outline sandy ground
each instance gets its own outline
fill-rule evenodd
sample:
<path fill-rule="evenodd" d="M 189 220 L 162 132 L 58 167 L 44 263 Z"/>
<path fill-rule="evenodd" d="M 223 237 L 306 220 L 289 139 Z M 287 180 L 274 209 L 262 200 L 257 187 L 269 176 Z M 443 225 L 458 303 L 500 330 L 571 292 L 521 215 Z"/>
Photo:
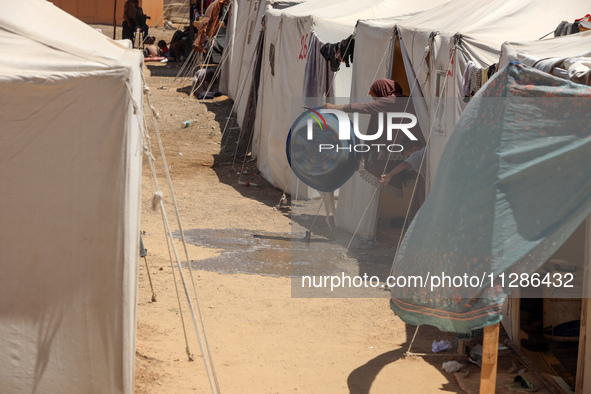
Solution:
<path fill-rule="evenodd" d="M 451 375 L 441 370 L 442 357 L 403 358 L 416 328 L 405 324 L 390 311 L 387 298 L 335 299 L 291 298 L 291 278 L 248 274 L 225 274 L 202 270 L 193 270 L 201 308 L 221 393 L 403 393 L 462 392 Z M 187 94 L 191 79 L 179 80 L 169 89 L 181 64 L 148 63 L 145 68 L 152 103 L 160 115 L 159 127 L 184 229 L 240 230 L 285 233 L 291 230 L 290 208 L 274 209 L 283 194 L 268 184 L 257 172 L 253 161 L 243 169 L 241 160 L 232 168 L 232 154 L 220 150 L 221 134 L 233 103 L 224 96 L 202 103 Z M 177 272 L 177 281 L 181 295 L 182 309 L 190 350 L 196 356 L 193 362 L 188 361 L 180 313 L 161 214 L 151 209 L 152 196 L 157 189 L 147 159 L 143 167 L 141 227 L 148 254 L 146 258 L 158 302 L 151 302 L 151 291 L 144 260 L 140 260 L 136 368 L 136 393 L 204 393 L 211 392 L 196 333 Z M 178 230 L 153 127 L 149 125 L 159 187 L 162 191 L 173 232 Z M 422 327 L 412 349 L 416 352 L 430 352 L 431 341 L 440 338 L 454 339 L 432 328 Z M 188 245 L 190 260 L 199 260 L 218 255 L 220 250 L 200 246 Z M 186 261 L 180 242 L 175 241 L 182 259 Z M 259 186 L 247 187 L 239 183 L 247 181 Z M 192 120 L 188 128 L 180 127 L 185 120 Z M 113 30 L 103 26 L 104 34 L 111 35 Z M 237 175 L 246 168 L 248 175 Z M 184 270 L 189 282 L 189 270 Z M 236 127 L 232 120 L 228 127 Z"/>

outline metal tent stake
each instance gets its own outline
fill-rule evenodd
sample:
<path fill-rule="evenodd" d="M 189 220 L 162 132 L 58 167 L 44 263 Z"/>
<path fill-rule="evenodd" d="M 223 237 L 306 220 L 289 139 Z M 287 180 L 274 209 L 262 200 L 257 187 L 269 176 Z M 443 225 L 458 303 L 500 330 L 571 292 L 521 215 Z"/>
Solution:
<path fill-rule="evenodd" d="M 146 255 L 147 257 L 147 251 L 144 246 L 143 241 L 141 234 L 140 235 L 140 257 L 143 257 L 144 259 L 148 277 L 152 293 L 152 297 L 150 301 L 155 302 L 157 301 L 155 292 L 154 291 L 150 273 L 148 265 Z"/>

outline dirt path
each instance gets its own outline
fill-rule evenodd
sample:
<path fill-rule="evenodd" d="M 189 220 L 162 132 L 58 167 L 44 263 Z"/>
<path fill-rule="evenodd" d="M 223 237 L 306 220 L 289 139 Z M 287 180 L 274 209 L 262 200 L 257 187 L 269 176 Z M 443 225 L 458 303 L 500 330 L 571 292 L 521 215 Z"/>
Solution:
<path fill-rule="evenodd" d="M 404 359 L 403 355 L 415 328 L 408 327 L 390 312 L 387 298 L 365 299 L 303 299 L 291 298 L 290 278 L 244 274 L 224 274 L 196 269 L 194 273 L 221 390 L 225 393 L 369 393 L 404 393 L 461 392 L 450 374 L 440 371 L 441 360 Z M 235 229 L 283 233 L 290 231 L 289 209 L 274 210 L 281 197 L 281 191 L 269 186 L 257 173 L 253 162 L 246 167 L 248 175 L 239 176 L 240 164 L 232 171 L 232 155 L 220 151 L 220 132 L 231 109 L 231 101 L 224 96 L 200 104 L 185 93 L 177 92 L 178 84 L 169 90 L 157 88 L 170 86 L 179 65 L 148 64 L 146 74 L 153 102 L 161 117 L 160 128 L 184 229 L 212 229 L 216 230 Z M 151 294 L 143 259 L 140 267 L 136 375 L 136 393 L 163 393 L 210 392 L 209 386 L 194 329 L 184 300 L 183 309 L 191 349 L 196 360 L 188 363 L 176 294 L 160 212 L 151 211 L 151 200 L 156 187 L 146 161 L 143 174 L 142 219 L 143 240 L 148 251 L 147 259 L 158 302 L 150 302 Z M 413 350 L 430 352 L 430 342 L 442 335 L 437 330 L 422 328 Z M 162 162 L 153 138 L 159 184 L 168 208 L 171 200 L 165 181 Z M 188 245 L 191 260 L 201 260 L 218 254 L 220 250 Z M 171 209 L 168 213 L 173 230 L 179 229 Z M 238 181 L 255 183 L 260 186 L 244 187 Z M 193 121 L 188 128 L 180 128 L 184 120 Z"/>

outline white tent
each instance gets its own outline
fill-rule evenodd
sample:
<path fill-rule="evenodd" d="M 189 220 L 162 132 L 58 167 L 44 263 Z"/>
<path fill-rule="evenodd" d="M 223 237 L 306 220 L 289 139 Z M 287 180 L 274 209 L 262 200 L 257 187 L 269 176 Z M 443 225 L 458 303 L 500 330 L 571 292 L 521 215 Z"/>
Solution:
<path fill-rule="evenodd" d="M 505 42 L 502 47 L 499 62 L 499 67 L 504 67 L 511 61 L 518 61 L 530 66 L 566 79 L 575 79 L 580 76 L 582 69 L 575 67 L 583 62 L 587 63 L 588 59 L 591 55 L 591 31 L 578 33 L 546 40 L 542 40 L 530 42 Z"/>
<path fill-rule="evenodd" d="M 428 184 L 431 184 L 443 149 L 465 105 L 461 92 L 462 76 L 468 59 L 483 67 L 498 62 L 501 46 L 505 41 L 531 41 L 536 40 L 552 32 L 561 21 L 573 21 L 588 13 L 589 3 L 582 0 L 574 0 L 561 3 L 549 0 L 496 0 L 490 1 L 456 0 L 440 8 L 436 12 L 428 11 L 399 24 L 400 39 L 409 57 L 409 63 L 420 84 L 423 97 L 434 98 L 438 88 L 444 92 L 446 100 L 441 100 L 442 107 L 436 115 L 435 100 L 426 100 L 429 107 L 431 138 L 429 143 Z M 438 72 L 446 73 L 449 67 L 448 79 L 440 78 L 440 83 L 447 81 L 447 86 L 437 86 Z M 427 45 L 430 49 L 430 57 L 423 62 Z M 454 45 L 459 49 L 453 53 Z M 435 33 L 431 43 L 430 36 Z M 439 116 L 445 117 L 442 122 Z"/>
<path fill-rule="evenodd" d="M 3 191 L 0 195 L 0 311 L 0 392 L 70 393 L 131 393 L 134 389 L 134 371 L 139 240 L 140 184 L 143 147 L 138 119 L 142 116 L 142 53 L 121 46 L 48 2 L 40 0 L 23 0 L 16 2 L 4 1 L 0 18 L 0 96 L 2 119 L 0 135 L 0 181 Z"/>
<path fill-rule="evenodd" d="M 419 0 L 411 2 L 400 0 L 372 0 L 361 5 L 358 1 L 351 0 L 343 1 L 311 0 L 282 11 L 272 10 L 267 13 L 266 37 L 265 42 L 259 99 L 253 144 L 253 152 L 257 157 L 259 170 L 266 179 L 278 188 L 285 189 L 293 195 L 297 191 L 291 187 L 291 173 L 285 152 L 285 144 L 291 123 L 291 110 L 292 98 L 302 97 L 307 51 L 313 31 L 322 42 L 339 42 L 353 33 L 357 19 L 380 18 L 397 15 L 401 18 L 409 17 L 419 11 L 434 7 L 447 1 L 435 1 Z M 347 69 L 343 64 L 331 84 L 331 95 L 335 97 L 344 97 L 349 95 L 351 84 L 351 69 L 356 67 L 355 60 L 352 67 Z M 300 182 L 297 188 L 298 195 L 305 198 L 311 195 L 310 189 Z"/>
<path fill-rule="evenodd" d="M 375 78 L 388 78 L 397 71 L 395 67 L 404 67 L 409 86 L 413 87 L 413 101 L 417 111 L 421 111 L 430 124 L 420 126 L 425 134 L 430 134 L 427 167 L 427 189 L 432 183 L 443 149 L 456 122 L 466 104 L 461 93 L 462 78 L 468 59 L 483 68 L 498 61 L 502 44 L 508 40 L 536 40 L 552 32 L 561 21 L 571 21 L 588 14 L 588 3 L 581 0 L 558 3 L 548 0 L 455 0 L 442 6 L 422 12 L 403 21 L 397 19 L 360 22 L 357 28 L 356 41 L 356 56 L 366 59 L 367 67 L 354 68 L 351 95 L 363 94 Z M 378 203 L 367 200 L 373 194 L 371 186 L 353 178 L 354 185 L 345 185 L 341 188 L 339 205 L 343 208 L 337 207 L 337 217 L 342 225 L 351 231 L 359 225 L 359 233 L 365 237 L 375 234 L 377 209 Z M 399 39 L 401 56 L 394 58 L 393 54 L 395 36 Z M 436 95 L 437 90 L 443 92 L 441 101 Z M 366 205 L 370 204 L 368 211 L 361 221 Z"/>
<path fill-rule="evenodd" d="M 227 93 L 229 97 L 233 99 L 238 118 L 238 124 L 242 124 L 244 114 L 248 96 L 248 92 L 252 78 L 253 67 L 252 65 L 259 34 L 262 28 L 261 21 L 268 7 L 272 9 L 283 9 L 303 2 L 307 0 L 235 0 L 232 4 L 229 15 L 226 33 L 226 45 L 222 57 L 220 83 L 220 91 Z"/>

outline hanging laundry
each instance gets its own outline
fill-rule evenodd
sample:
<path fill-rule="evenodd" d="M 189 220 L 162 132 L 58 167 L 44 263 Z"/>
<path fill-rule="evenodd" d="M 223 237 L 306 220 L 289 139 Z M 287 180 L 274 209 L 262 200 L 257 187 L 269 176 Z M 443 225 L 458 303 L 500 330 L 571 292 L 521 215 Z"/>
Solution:
<path fill-rule="evenodd" d="M 466 67 L 466 68 L 463 74 L 462 82 L 462 86 L 461 93 L 462 91 L 462 96 L 467 97 L 469 97 L 469 90 L 471 75 L 474 70 L 476 66 L 474 62 L 472 61 L 468 61 Z"/>
<path fill-rule="evenodd" d="M 320 52 L 325 59 L 329 62 L 331 71 L 335 72 L 339 70 L 341 61 L 342 62 L 346 63 L 346 67 L 350 67 L 350 63 L 353 63 L 354 44 L 355 40 L 352 34 L 346 39 L 334 44 L 327 43 L 320 48 Z"/>
<path fill-rule="evenodd" d="M 488 79 L 489 79 L 494 75 L 497 70 L 497 64 L 492 64 L 492 65 L 488 67 L 488 70 L 487 75 Z"/>
<path fill-rule="evenodd" d="M 485 84 L 488 80 L 488 69 L 486 68 L 482 68 L 481 70 L 480 68 L 481 78 L 481 86 Z"/>
<path fill-rule="evenodd" d="M 345 62 L 346 66 L 346 67 L 350 67 L 350 63 L 353 63 L 353 57 L 355 44 L 355 40 L 353 36 L 351 35 L 345 40 L 341 41 L 341 61 Z"/>
<path fill-rule="evenodd" d="M 203 18 L 198 27 L 198 35 L 193 45 L 195 51 L 198 52 L 205 53 L 206 51 L 204 47 L 205 40 L 211 38 L 216 35 L 221 22 L 220 17 L 223 7 L 228 4 L 228 0 L 216 0 L 207 8 Z"/>
<path fill-rule="evenodd" d="M 580 32 L 579 26 L 579 22 L 571 23 L 570 23 L 566 21 L 562 21 L 557 27 L 554 32 L 554 37 L 563 36 Z"/>
<path fill-rule="evenodd" d="M 309 44 L 308 54 L 305 68 L 303 88 L 303 98 L 310 98 L 321 97 L 330 95 L 330 85 L 334 79 L 334 72 L 330 71 L 327 65 L 327 62 L 319 55 L 320 49 L 325 44 L 319 39 L 315 33 L 312 33 Z M 306 106 L 314 106 L 319 104 L 314 102 L 312 103 L 306 103 Z"/>
<path fill-rule="evenodd" d="M 479 90 L 482 85 L 482 74 L 480 68 L 474 66 L 471 72 L 468 83 L 466 87 L 466 97 L 470 97 L 474 96 L 477 91 Z"/>

